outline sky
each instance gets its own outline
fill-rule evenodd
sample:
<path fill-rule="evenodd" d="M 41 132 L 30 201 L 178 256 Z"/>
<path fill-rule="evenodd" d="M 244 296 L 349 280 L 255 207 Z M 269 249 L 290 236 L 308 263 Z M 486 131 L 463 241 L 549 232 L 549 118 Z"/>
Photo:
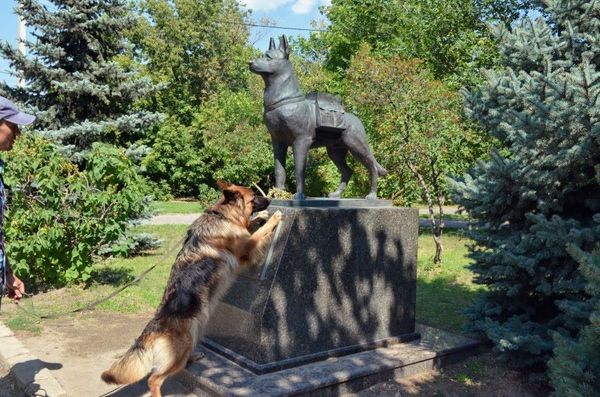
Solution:
<path fill-rule="evenodd" d="M 331 0 L 240 0 L 240 3 L 252 11 L 252 19 L 259 25 L 262 18 L 268 18 L 275 26 L 291 27 L 305 29 L 311 29 L 311 21 L 316 20 L 320 21 L 324 18 L 318 10 L 319 6 L 331 4 Z M 0 41 L 8 41 L 12 46 L 17 46 L 18 22 L 14 9 L 17 4 L 17 0 L 0 0 Z M 251 43 L 260 50 L 266 50 L 271 36 L 277 37 L 283 34 L 290 36 L 309 35 L 308 31 L 255 27 L 251 27 Z M 5 81 L 12 85 L 16 83 L 15 79 L 7 73 L 9 67 L 7 61 L 0 58 L 0 79 Z"/>

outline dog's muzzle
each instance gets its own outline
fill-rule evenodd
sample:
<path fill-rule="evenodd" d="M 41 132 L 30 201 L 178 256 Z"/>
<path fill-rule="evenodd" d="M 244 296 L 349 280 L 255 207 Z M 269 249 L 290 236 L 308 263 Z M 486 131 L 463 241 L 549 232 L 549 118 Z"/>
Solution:
<path fill-rule="evenodd" d="M 267 208 L 269 205 L 271 201 L 269 198 L 261 196 L 255 196 L 253 202 L 253 213 L 261 211 Z"/>

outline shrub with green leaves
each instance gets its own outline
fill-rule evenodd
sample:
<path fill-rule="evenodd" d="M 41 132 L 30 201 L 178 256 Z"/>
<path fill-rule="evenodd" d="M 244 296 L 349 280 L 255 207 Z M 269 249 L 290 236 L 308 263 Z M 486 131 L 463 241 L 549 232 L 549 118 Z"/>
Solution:
<path fill-rule="evenodd" d="M 214 189 L 218 178 L 234 183 L 249 185 L 253 182 L 269 186 L 269 179 L 273 173 L 272 149 L 269 136 L 262 121 L 262 103 L 257 95 L 253 96 L 246 92 L 223 91 L 207 100 L 204 106 L 192 116 L 193 120 L 190 126 L 186 126 L 172 117 L 162 125 L 152 145 L 152 152 L 144 161 L 147 176 L 154 182 L 170 188 L 173 195 L 180 197 L 198 197 L 204 203 L 211 203 L 217 195 Z"/>
<path fill-rule="evenodd" d="M 125 233 L 132 219 L 139 218 L 149 211 L 148 188 L 123 150 L 106 144 L 94 143 L 85 158 L 85 167 L 81 170 L 57 151 L 53 144 L 32 134 L 22 138 L 8 155 L 4 177 L 6 184 L 12 187 L 12 199 L 5 221 L 5 228 L 8 257 L 15 272 L 37 286 L 51 285 L 56 286 L 88 281 L 91 275 L 93 260 L 101 248 L 118 241 Z"/>

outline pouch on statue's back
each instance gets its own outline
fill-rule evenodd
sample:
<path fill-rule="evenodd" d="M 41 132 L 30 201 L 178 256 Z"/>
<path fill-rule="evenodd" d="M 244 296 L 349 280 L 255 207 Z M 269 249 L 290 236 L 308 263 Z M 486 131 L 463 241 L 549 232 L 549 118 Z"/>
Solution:
<path fill-rule="evenodd" d="M 306 95 L 306 99 L 315 102 L 316 127 L 317 131 L 321 131 L 331 133 L 339 133 L 343 131 L 347 128 L 344 115 L 345 111 L 341 102 L 340 98 L 327 93 L 311 92 Z"/>

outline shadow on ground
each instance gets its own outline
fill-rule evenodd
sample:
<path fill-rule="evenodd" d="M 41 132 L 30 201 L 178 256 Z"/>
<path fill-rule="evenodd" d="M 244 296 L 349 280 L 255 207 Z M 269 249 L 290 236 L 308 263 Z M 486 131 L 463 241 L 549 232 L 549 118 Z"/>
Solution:
<path fill-rule="evenodd" d="M 18 391 L 14 384 L 14 380 L 18 379 L 20 383 L 28 384 L 25 391 L 25 395 L 39 397 L 51 397 L 53 391 L 46 390 L 40 384 L 40 380 L 52 375 L 43 372 L 58 370 L 64 366 L 59 363 L 43 361 L 38 358 L 16 363 L 2 379 L 0 379 L 0 384 L 9 386 L 15 394 L 7 394 L 6 396 L 10 395 L 15 396 L 23 395 L 22 391 Z M 6 389 L 0 395 L 5 396 Z"/>
<path fill-rule="evenodd" d="M 140 397 L 149 395 L 149 389 L 147 383 L 147 377 L 131 385 L 115 386 L 116 389 L 110 392 L 104 394 L 100 397 Z M 182 393 L 191 393 L 191 390 L 184 390 L 184 387 L 173 379 L 167 379 L 161 389 L 162 394 L 164 397 L 175 396 L 182 396 Z"/>

